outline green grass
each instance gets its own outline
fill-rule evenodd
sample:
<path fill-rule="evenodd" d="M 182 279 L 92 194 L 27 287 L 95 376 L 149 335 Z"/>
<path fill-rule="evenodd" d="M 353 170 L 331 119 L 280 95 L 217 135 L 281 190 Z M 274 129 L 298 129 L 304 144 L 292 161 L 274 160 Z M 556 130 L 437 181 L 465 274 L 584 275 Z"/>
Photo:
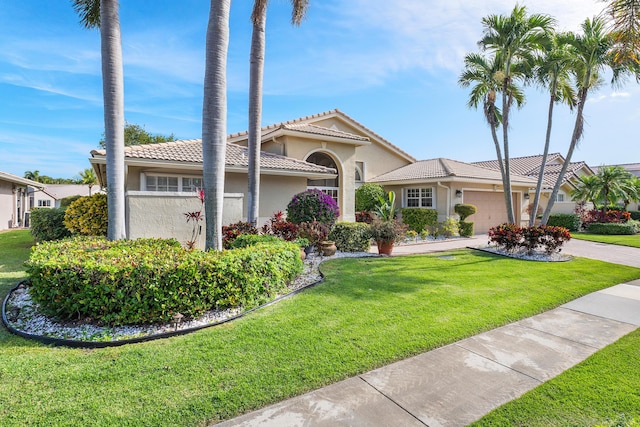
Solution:
<path fill-rule="evenodd" d="M 596 353 L 582 363 L 527 393 L 520 398 L 502 406 L 472 425 L 476 427 L 485 426 L 524 426 L 531 427 L 616 425 L 617 426 L 640 425 L 640 369 L 638 365 L 638 356 L 640 356 L 640 330 L 636 330 L 615 343 Z M 617 422 L 634 420 L 636 424 Z"/>
<path fill-rule="evenodd" d="M 28 230 L 20 230 L 16 231 L 10 231 L 0 232 L 0 298 L 3 300 L 8 290 L 16 284 L 20 280 L 26 278 L 26 274 L 24 271 L 23 264 L 28 258 L 33 241 L 33 238 Z"/>
<path fill-rule="evenodd" d="M 567 263 L 533 263 L 466 250 L 449 253 L 454 259 L 442 259 L 442 254 L 381 259 L 341 259 L 324 263 L 325 283 L 233 322 L 181 337 L 113 348 L 90 350 L 48 347 L 10 335 L 0 328 L 0 426 L 46 425 L 109 426 L 115 425 L 196 426 L 226 419 L 413 355 L 551 308 L 590 292 L 640 277 L 640 270 L 581 258 Z M 20 262 L 16 260 L 14 273 L 20 274 Z M 9 287 L 4 286 L 1 297 Z"/>
<path fill-rule="evenodd" d="M 630 235 L 601 235 L 581 232 L 579 233 L 573 233 L 571 238 L 596 242 L 618 245 L 640 248 L 640 234 Z"/>

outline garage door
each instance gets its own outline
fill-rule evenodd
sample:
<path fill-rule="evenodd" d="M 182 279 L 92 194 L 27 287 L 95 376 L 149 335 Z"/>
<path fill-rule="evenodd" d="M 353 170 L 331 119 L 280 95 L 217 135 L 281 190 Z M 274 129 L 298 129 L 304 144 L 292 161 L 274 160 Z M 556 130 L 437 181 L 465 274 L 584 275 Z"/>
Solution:
<path fill-rule="evenodd" d="M 501 192 L 493 192 L 471 191 L 465 190 L 463 195 L 465 204 L 472 204 L 477 206 L 477 213 L 471 216 L 466 220 L 474 222 L 474 229 L 476 234 L 485 233 L 492 227 L 507 222 L 507 216 L 504 199 L 504 194 Z M 517 200 L 514 195 L 514 209 L 517 215 L 518 209 L 515 203 Z"/>

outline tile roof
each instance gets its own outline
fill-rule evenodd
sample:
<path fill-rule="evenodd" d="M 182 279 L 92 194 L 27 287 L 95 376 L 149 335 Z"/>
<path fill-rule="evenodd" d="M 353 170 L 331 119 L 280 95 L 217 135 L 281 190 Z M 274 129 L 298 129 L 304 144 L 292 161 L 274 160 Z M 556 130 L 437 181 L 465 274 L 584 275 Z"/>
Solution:
<path fill-rule="evenodd" d="M 362 129 L 367 133 L 371 135 L 393 150 L 397 152 L 410 161 L 415 161 L 416 159 L 405 151 L 364 125 L 338 109 L 333 109 L 328 111 L 299 118 L 267 126 L 262 128 L 263 136 L 284 125 L 292 125 L 309 122 L 318 119 L 326 118 L 337 115 L 354 126 Z M 247 131 L 243 131 L 229 135 L 229 139 L 233 139 L 247 136 Z M 356 136 L 356 135 L 345 133 L 346 134 Z M 326 130 L 330 128 L 322 128 Z"/>
<path fill-rule="evenodd" d="M 437 158 L 417 162 L 401 167 L 395 170 L 381 175 L 371 180 L 373 182 L 383 182 L 417 180 L 440 179 L 450 177 L 455 177 L 473 179 L 501 181 L 502 179 L 499 171 L 481 166 L 444 158 Z M 535 182 L 530 177 L 514 175 L 514 180 L 529 183 Z"/>
<path fill-rule="evenodd" d="M 176 162 L 202 163 L 202 139 L 190 139 L 154 144 L 150 144 L 125 147 L 125 159 L 158 160 Z M 315 173 L 322 173 L 335 174 L 336 170 L 322 166 L 287 157 L 265 152 L 260 153 L 261 168 L 267 169 L 297 171 Z M 233 166 L 248 167 L 248 148 L 227 142 L 226 157 L 226 166 Z M 90 154 L 102 156 L 106 155 L 105 150 L 93 150 Z"/>
<path fill-rule="evenodd" d="M 307 123 L 286 124 L 286 123 L 270 130 L 263 135 L 264 136 L 268 135 L 281 129 L 285 129 L 295 131 L 312 134 L 360 141 L 369 141 L 370 138 L 342 131 L 336 129 L 323 127 Z"/>

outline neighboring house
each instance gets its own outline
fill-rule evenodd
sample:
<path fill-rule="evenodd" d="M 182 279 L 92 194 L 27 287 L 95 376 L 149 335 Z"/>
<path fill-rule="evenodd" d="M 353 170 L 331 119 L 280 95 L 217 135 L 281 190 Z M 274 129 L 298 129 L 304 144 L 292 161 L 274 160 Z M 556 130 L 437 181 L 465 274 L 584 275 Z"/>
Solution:
<path fill-rule="evenodd" d="M 571 162 L 568 167 L 551 213 L 574 213 L 576 206 L 576 202 L 572 201 L 570 194 L 575 187 L 576 181 L 582 176 L 594 174 L 593 170 L 584 162 Z M 540 206 L 542 211 L 546 208 L 553 188 L 558 178 L 561 169 L 565 161 L 564 157 L 558 153 L 553 153 L 548 155 L 543 180 L 543 188 L 541 194 Z M 510 158 L 510 166 L 512 174 L 524 175 L 533 178 L 536 183 L 529 189 L 529 203 L 532 203 L 542 162 L 542 155 L 518 157 Z M 493 169 L 499 172 L 499 165 L 496 159 L 490 161 L 474 162 L 473 164 Z"/>
<path fill-rule="evenodd" d="M 294 194 L 310 188 L 318 188 L 334 197 L 339 204 L 342 220 L 355 221 L 355 188 L 364 181 L 415 161 L 411 156 L 339 110 L 330 111 L 262 128 L 261 178 L 259 209 L 259 222 L 264 223 L 277 211 L 284 210 Z M 190 234 L 190 225 L 186 223 L 184 213 L 200 209 L 199 202 L 195 196 L 195 188 L 202 188 L 202 143 L 199 138 L 158 144 L 125 147 L 126 185 L 126 212 L 127 232 L 128 238 L 149 237 L 174 237 L 183 242 Z M 225 198 L 223 209 L 223 224 L 247 219 L 247 179 L 248 163 L 247 132 L 229 135 L 226 155 Z M 94 150 L 90 160 L 101 183 L 106 183 L 106 154 L 104 150 Z M 203 235 L 198 246 L 204 247 Z"/>
<path fill-rule="evenodd" d="M 8 173 L 0 172 L 0 231 L 12 228 L 22 227 L 26 225 L 28 208 L 27 199 L 27 189 L 30 185 L 36 188 L 43 186 L 40 183 L 13 175 Z"/>
<path fill-rule="evenodd" d="M 29 202 L 29 209 L 40 208 L 59 208 L 61 200 L 67 197 L 78 196 L 88 196 L 100 192 L 100 185 L 95 185 L 91 186 L 80 184 L 40 184 L 41 188 L 30 186 L 28 190 Z"/>

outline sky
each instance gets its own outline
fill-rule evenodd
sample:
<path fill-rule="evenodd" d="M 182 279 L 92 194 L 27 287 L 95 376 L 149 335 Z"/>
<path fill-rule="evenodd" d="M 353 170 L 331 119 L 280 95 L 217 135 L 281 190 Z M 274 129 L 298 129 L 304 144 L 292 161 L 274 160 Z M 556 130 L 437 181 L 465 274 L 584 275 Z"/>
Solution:
<path fill-rule="evenodd" d="M 458 86 L 465 53 L 478 52 L 477 42 L 482 36 L 481 18 L 491 14 L 509 14 L 516 2 L 503 0 L 466 1 L 382 0 L 312 0 L 305 20 L 299 28 L 290 24 L 290 1 L 271 0 L 268 12 L 263 108 L 263 126 L 338 108 L 418 159 L 444 157 L 467 162 L 495 159 L 495 149 L 481 111 L 467 108 L 469 89 Z M 59 178 L 72 178 L 89 166 L 90 150 L 96 149 L 104 131 L 99 31 L 82 28 L 69 0 L 0 0 L 0 171 L 22 176 L 28 170 Z M 180 139 L 201 138 L 205 37 L 210 3 L 205 0 L 121 0 L 120 9 L 125 85 L 125 119 L 155 134 L 173 134 Z M 632 79 L 614 88 L 607 80 L 585 105 L 586 132 L 572 159 L 593 165 L 640 162 L 635 125 L 640 118 L 640 86 Z M 234 0 L 231 9 L 228 67 L 228 134 L 247 130 L 249 55 L 251 31 L 251 1 Z M 527 103 L 510 117 L 511 157 L 543 153 L 548 98 L 539 88 L 526 88 Z M 599 14 L 605 4 L 597 0 L 521 0 L 530 13 L 546 13 L 556 18 L 560 30 L 578 31 L 584 19 Z M 566 153 L 575 117 L 564 107 L 557 107 L 550 151 Z"/>

